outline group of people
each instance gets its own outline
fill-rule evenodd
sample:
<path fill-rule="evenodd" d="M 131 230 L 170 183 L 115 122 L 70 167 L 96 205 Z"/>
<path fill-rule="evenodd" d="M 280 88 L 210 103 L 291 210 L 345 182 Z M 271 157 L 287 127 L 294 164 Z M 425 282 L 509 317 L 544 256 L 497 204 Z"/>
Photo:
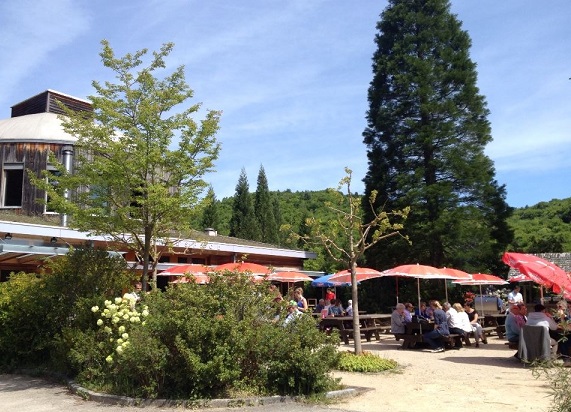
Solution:
<path fill-rule="evenodd" d="M 322 314 L 322 317 L 329 316 L 352 316 L 352 300 L 348 300 L 348 304 L 347 307 L 343 307 L 341 299 L 337 299 L 332 289 L 328 289 L 324 299 L 320 299 L 312 312 Z M 293 290 L 288 303 L 288 313 L 283 324 L 287 324 L 304 313 L 310 313 L 310 308 L 307 300 L 303 295 L 303 288 L 298 287 Z M 270 287 L 276 296 L 274 301 L 280 302 L 284 299 L 275 285 L 271 285 Z"/>
<path fill-rule="evenodd" d="M 550 336 L 551 349 L 553 354 L 560 354 L 564 359 L 564 365 L 571 368 L 571 340 L 562 338 L 568 331 L 568 324 L 570 316 L 566 300 L 561 300 L 557 303 L 555 311 L 552 313 L 541 303 L 534 305 L 534 312 L 528 313 L 527 307 L 523 301 L 518 300 L 510 306 L 508 314 L 505 321 L 505 330 L 507 341 L 513 344 L 518 344 L 521 338 L 522 330 L 525 325 L 538 326 L 542 326 L 546 328 Z M 518 357 L 518 352 L 513 356 Z"/>
<path fill-rule="evenodd" d="M 438 300 L 430 300 L 428 307 L 425 302 L 421 302 L 420 306 L 416 311 L 411 303 L 401 303 L 397 304 L 391 316 L 391 333 L 396 334 L 406 334 L 406 324 L 413 321 L 414 316 L 418 322 L 424 322 L 427 326 L 423 334 L 423 341 L 427 343 L 430 347 L 432 352 L 444 352 L 443 338 L 453 334 L 457 334 L 461 336 L 473 332 L 476 340 L 476 347 L 479 347 L 480 340 L 484 345 L 488 343 L 484 332 L 479 322 L 478 313 L 473 307 L 472 304 L 467 302 L 463 306 L 459 303 L 451 304 L 447 301 L 442 306 Z M 461 347 L 461 343 L 459 343 L 457 347 Z"/>

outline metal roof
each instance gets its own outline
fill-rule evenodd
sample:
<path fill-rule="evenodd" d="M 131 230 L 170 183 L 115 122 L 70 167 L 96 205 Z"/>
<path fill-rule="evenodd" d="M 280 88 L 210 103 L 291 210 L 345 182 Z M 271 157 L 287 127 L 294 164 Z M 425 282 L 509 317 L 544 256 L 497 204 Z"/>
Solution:
<path fill-rule="evenodd" d="M 75 137 L 65 132 L 62 126 L 61 121 L 56 113 L 39 113 L 0 120 L 0 142 L 15 142 L 19 143 L 26 142 L 41 142 L 50 143 L 73 144 L 78 140 Z"/>

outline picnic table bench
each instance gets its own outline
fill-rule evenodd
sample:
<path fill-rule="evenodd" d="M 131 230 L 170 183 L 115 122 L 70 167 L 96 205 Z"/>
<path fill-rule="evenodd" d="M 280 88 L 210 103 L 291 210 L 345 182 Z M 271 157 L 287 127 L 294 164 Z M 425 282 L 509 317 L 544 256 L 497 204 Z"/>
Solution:
<path fill-rule="evenodd" d="M 406 324 L 406 330 L 405 334 L 395 334 L 395 338 L 398 340 L 402 339 L 403 341 L 401 348 L 404 349 L 411 349 L 415 348 L 417 343 L 423 342 L 423 333 L 432 330 L 434 324 L 430 323 L 424 323 L 412 322 Z M 443 343 L 448 344 L 452 346 L 461 347 L 463 342 L 467 346 L 472 346 L 468 334 L 461 335 L 459 334 L 450 334 L 442 337 Z"/>
<path fill-rule="evenodd" d="M 503 339 L 505 332 L 505 321 L 506 315 L 485 315 L 482 324 L 482 328 L 483 332 L 489 336 L 493 333 L 496 333 L 499 338 Z"/>
<path fill-rule="evenodd" d="M 360 326 L 359 330 L 369 343 L 371 341 L 373 334 L 378 342 L 380 339 L 380 332 L 384 332 L 390 329 L 390 324 L 388 325 L 382 320 L 391 315 L 373 314 L 364 314 L 359 316 Z M 349 339 L 353 337 L 354 332 L 353 325 L 353 316 L 339 316 L 335 317 L 329 316 L 322 319 L 319 324 L 320 331 L 330 332 L 333 328 L 338 329 L 341 338 L 345 344 L 349 344 Z"/>

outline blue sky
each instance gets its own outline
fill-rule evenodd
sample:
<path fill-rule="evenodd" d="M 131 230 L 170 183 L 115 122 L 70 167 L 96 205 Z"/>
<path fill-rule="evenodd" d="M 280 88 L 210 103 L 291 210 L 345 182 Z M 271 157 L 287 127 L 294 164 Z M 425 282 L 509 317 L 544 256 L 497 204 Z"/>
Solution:
<path fill-rule="evenodd" d="M 219 140 L 223 147 L 214 173 L 208 177 L 219 199 L 233 195 L 241 169 L 245 167 L 251 191 L 255 190 L 259 167 L 264 165 L 270 190 L 318 190 L 337 186 L 346 166 L 353 170 L 353 191 L 363 192 L 362 178 L 367 170 L 366 150 L 361 134 L 366 126 L 367 90 L 372 77 L 371 58 L 374 51 L 375 26 L 387 1 L 297 0 L 200 0 L 138 1 L 14 0 L 0 2 L 0 118 L 9 118 L 12 105 L 49 88 L 83 98 L 93 93 L 91 80 L 112 80 L 111 74 L 100 62 L 101 39 L 108 39 L 118 56 L 144 48 L 157 51 L 164 42 L 174 42 L 176 47 L 166 63 L 171 67 L 185 64 L 187 80 L 205 109 L 223 110 Z M 453 0 L 452 9 L 472 38 L 471 58 L 477 63 L 478 85 L 488 104 L 494 141 L 485 150 L 495 164 L 497 181 L 507 187 L 507 202 L 516 208 L 556 198 L 571 198 L 571 72 L 571 1 L 554 0 L 547 3 L 529 0 Z"/>

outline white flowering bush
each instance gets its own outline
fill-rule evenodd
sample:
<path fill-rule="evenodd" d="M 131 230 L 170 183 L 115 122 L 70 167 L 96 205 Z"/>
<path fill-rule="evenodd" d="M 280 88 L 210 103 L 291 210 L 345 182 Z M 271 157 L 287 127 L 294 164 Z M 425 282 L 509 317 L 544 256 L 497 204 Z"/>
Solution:
<path fill-rule="evenodd" d="M 109 353 L 105 360 L 108 364 L 113 364 L 116 360 L 116 356 L 121 356 L 130 344 L 129 337 L 129 330 L 133 325 L 138 324 L 145 325 L 145 319 L 149 314 L 148 307 L 145 305 L 140 313 L 136 308 L 137 298 L 133 294 L 127 293 L 122 297 L 116 297 L 113 301 L 105 299 L 103 311 L 97 306 L 93 306 L 90 310 L 94 313 L 100 313 L 100 317 L 97 320 L 97 324 L 104 332 L 108 342 L 101 342 L 100 347 L 109 346 L 110 348 Z"/>

